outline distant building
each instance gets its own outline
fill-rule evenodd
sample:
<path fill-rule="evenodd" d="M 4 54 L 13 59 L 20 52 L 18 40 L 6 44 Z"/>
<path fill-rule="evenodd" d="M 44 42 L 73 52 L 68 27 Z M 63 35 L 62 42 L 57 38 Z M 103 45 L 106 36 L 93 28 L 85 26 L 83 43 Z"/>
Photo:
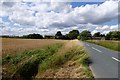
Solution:
<path fill-rule="evenodd" d="M 55 36 L 51 35 L 45 35 L 44 38 L 47 39 L 55 39 Z"/>

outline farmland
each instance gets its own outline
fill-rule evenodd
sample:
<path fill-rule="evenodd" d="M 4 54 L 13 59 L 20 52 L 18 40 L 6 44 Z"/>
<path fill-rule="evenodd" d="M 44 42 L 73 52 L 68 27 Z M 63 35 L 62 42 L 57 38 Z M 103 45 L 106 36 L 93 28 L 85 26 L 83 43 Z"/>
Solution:
<path fill-rule="evenodd" d="M 43 78 L 93 78 L 92 74 L 88 66 L 89 66 L 89 56 L 85 50 L 83 45 L 77 40 L 59 40 L 49 39 L 51 40 L 45 39 L 9 39 L 4 38 L 2 43 L 3 49 L 2 47 L 3 55 L 2 59 L 3 67 L 3 78 L 12 78 L 17 79 L 17 78 L 22 79 L 26 79 Z"/>
<path fill-rule="evenodd" d="M 85 40 L 88 42 L 92 43 L 105 47 L 116 51 L 120 51 L 120 44 L 119 46 L 120 42 L 120 41 L 108 40 Z"/>
<path fill-rule="evenodd" d="M 2 56 L 10 54 L 16 54 L 14 53 L 19 52 L 27 50 L 31 50 L 32 49 L 44 47 L 44 46 L 49 45 L 55 43 L 63 43 L 68 41 L 63 40 L 65 41 L 61 40 L 54 40 L 48 39 L 50 40 L 44 39 L 17 39 L 7 38 L 3 38 L 2 41 Z"/>

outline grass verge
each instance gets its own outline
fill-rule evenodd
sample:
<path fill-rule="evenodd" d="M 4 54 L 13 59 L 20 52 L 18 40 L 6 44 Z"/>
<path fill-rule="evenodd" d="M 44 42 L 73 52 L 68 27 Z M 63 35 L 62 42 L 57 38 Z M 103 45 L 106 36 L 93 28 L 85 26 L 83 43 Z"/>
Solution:
<path fill-rule="evenodd" d="M 86 52 L 82 44 L 77 40 L 72 40 L 74 41 L 71 41 L 66 44 L 60 49 L 59 50 L 58 52 L 48 58 L 45 59 L 39 66 L 38 74 L 37 74 L 36 78 L 93 78 L 93 76 L 89 68 L 89 62 L 88 64 L 90 57 L 89 59 L 89 55 Z M 81 67 L 80 69 L 76 70 L 77 68 Z M 75 72 L 72 72 L 73 71 Z"/>
<path fill-rule="evenodd" d="M 94 43 L 95 44 L 108 48 L 116 51 L 120 51 L 120 44 L 119 46 L 120 42 L 120 41 L 116 41 L 104 40 L 86 40 L 86 42 Z"/>

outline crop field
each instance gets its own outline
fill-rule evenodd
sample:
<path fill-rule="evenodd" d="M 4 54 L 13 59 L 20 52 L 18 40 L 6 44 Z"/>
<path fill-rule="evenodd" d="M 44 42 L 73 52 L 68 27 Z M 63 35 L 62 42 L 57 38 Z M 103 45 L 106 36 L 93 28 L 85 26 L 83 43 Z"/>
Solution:
<path fill-rule="evenodd" d="M 2 51 L 4 51 L 4 53 L 2 59 L 2 73 L 3 79 L 10 78 L 14 79 L 27 80 L 42 78 L 93 78 L 92 72 L 91 71 L 88 66 L 89 66 L 89 56 L 85 50 L 83 44 L 81 43 L 77 40 L 53 40 L 43 39 L 39 40 L 33 39 L 35 40 L 29 39 L 3 39 L 2 45 L 3 45 Z M 15 55 L 10 55 L 13 54 Z"/>
<path fill-rule="evenodd" d="M 107 48 L 117 51 L 120 51 L 120 41 L 108 40 L 87 40 L 87 42 L 93 43 L 99 45 L 100 45 Z"/>
<path fill-rule="evenodd" d="M 15 39 L 7 38 L 3 38 L 2 41 L 2 56 L 8 55 L 9 54 L 13 54 L 17 52 L 25 51 L 26 50 L 30 50 L 35 48 L 39 48 L 55 43 L 63 43 L 68 41 L 62 40 L 56 40 L 48 39 L 50 40 L 46 39 Z"/>

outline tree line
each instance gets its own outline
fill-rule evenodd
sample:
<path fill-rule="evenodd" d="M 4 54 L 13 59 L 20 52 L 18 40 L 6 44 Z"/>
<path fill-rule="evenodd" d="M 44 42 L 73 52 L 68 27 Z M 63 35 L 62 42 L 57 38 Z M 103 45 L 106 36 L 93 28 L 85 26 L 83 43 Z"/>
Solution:
<path fill-rule="evenodd" d="M 85 30 L 80 33 L 79 32 L 78 30 L 73 30 L 68 33 L 69 34 L 63 35 L 64 36 L 66 36 L 62 38 L 60 37 L 58 38 L 65 39 L 75 39 L 88 40 L 94 38 L 100 38 L 104 37 L 106 41 L 107 40 L 120 40 L 120 31 L 111 31 L 105 35 L 106 34 L 102 34 L 99 32 L 97 32 L 92 35 L 90 31 L 86 30 Z M 62 36 L 62 35 L 63 34 L 59 31 L 55 34 L 58 36 Z"/>
<path fill-rule="evenodd" d="M 54 38 L 56 39 L 60 39 L 69 40 L 75 39 L 88 40 L 92 38 L 93 37 L 103 37 L 107 40 L 120 40 L 120 31 L 111 31 L 105 35 L 106 34 L 102 34 L 99 32 L 97 32 L 92 35 L 90 31 L 86 30 L 82 31 L 81 33 L 77 30 L 73 30 L 71 31 L 67 34 L 64 35 L 60 32 L 62 31 L 57 31 L 57 33 L 56 33 Z M 21 36 L 2 36 L 0 37 L 7 38 L 20 38 L 35 39 L 42 39 L 46 38 L 42 36 L 43 35 L 32 33 L 34 34 L 30 34 Z"/>

